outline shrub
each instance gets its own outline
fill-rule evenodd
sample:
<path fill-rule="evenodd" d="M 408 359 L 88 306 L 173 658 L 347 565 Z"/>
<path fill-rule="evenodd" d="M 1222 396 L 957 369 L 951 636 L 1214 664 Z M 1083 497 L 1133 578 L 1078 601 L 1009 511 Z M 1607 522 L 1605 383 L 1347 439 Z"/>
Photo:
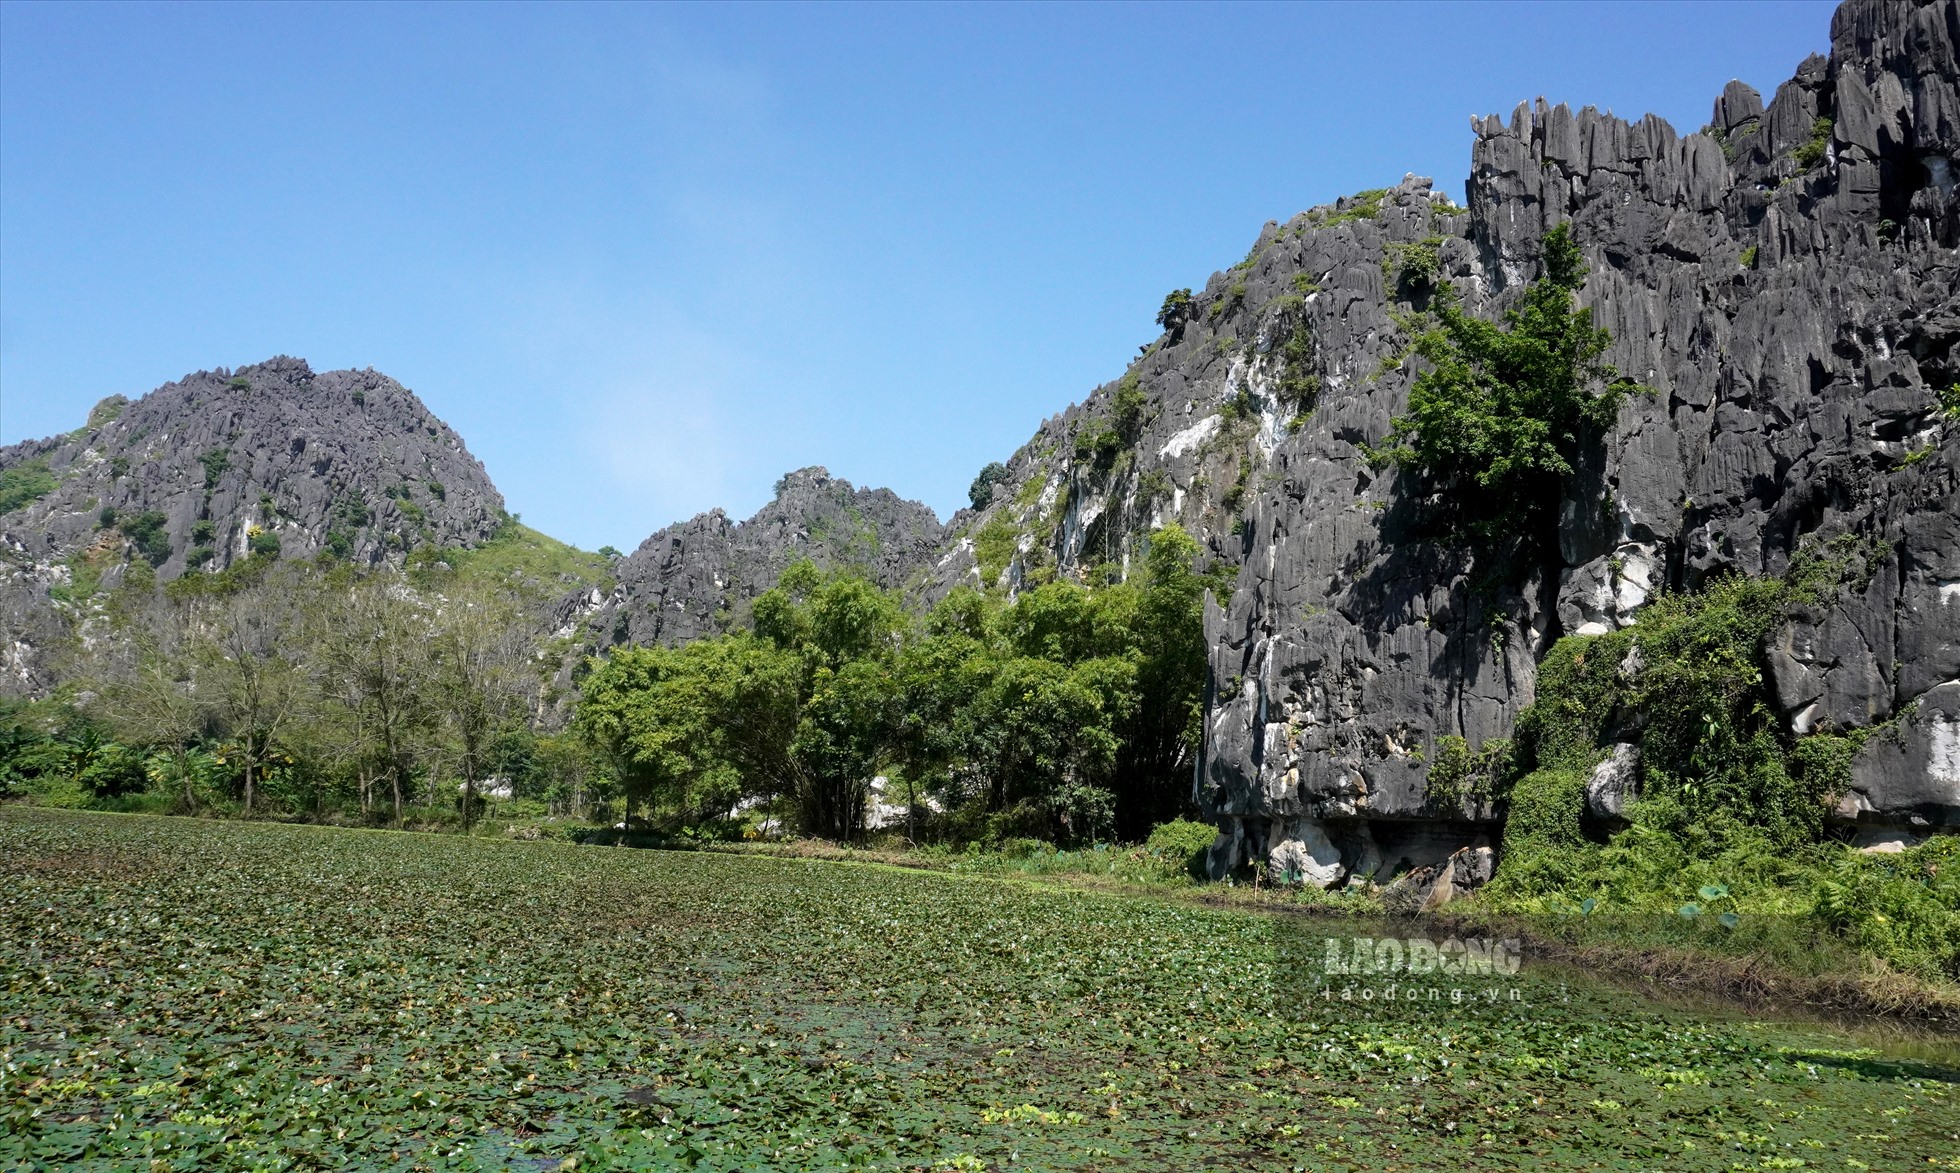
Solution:
<path fill-rule="evenodd" d="M 1288 333 L 1281 347 L 1282 371 L 1276 386 L 1277 395 L 1281 403 L 1292 409 L 1296 418 L 1303 419 L 1315 408 L 1321 389 L 1321 381 L 1313 372 L 1314 349 L 1311 328 L 1303 316 Z"/>
<path fill-rule="evenodd" d="M 0 516 L 26 507 L 50 493 L 57 487 L 58 481 L 43 460 L 31 460 L 0 470 Z"/>
<path fill-rule="evenodd" d="M 1148 406 L 1148 396 L 1141 390 L 1139 377 L 1132 371 L 1119 382 L 1111 402 L 1111 415 L 1116 430 L 1126 446 L 1134 444 L 1140 436 L 1145 423 L 1145 416 Z"/>
<path fill-rule="evenodd" d="M 1215 320 L 1228 313 L 1236 310 L 1243 302 L 1247 292 L 1247 286 L 1242 282 L 1236 282 L 1222 295 L 1212 303 L 1207 312 L 1208 319 Z"/>
<path fill-rule="evenodd" d="M 1526 289 L 1521 305 L 1505 314 L 1502 325 L 1473 318 L 1462 310 L 1449 285 L 1437 289 L 1438 326 L 1417 336 L 1411 350 L 1433 364 L 1411 386 L 1408 414 L 1395 418 L 1383 448 L 1373 455 L 1420 474 L 1448 500 L 1448 520 L 1457 537 L 1495 543 L 1517 535 L 1543 540 L 1579 453 L 1612 425 L 1623 398 L 1637 386 L 1599 358 L 1611 343 L 1610 333 L 1594 326 L 1590 309 L 1574 307 L 1574 296 L 1585 280 L 1586 262 L 1567 225 L 1557 226 L 1544 238 L 1544 273 Z"/>
<path fill-rule="evenodd" d="M 1385 249 L 1382 264 L 1382 272 L 1396 290 L 1405 287 L 1413 289 L 1426 289 L 1434 285 L 1440 275 L 1440 250 L 1444 237 L 1433 235 L 1419 241 L 1408 243 L 1391 243 Z"/>
<path fill-rule="evenodd" d="M 1165 298 L 1155 319 L 1158 324 L 1173 335 L 1180 335 L 1192 316 L 1194 301 L 1190 288 L 1173 290 Z"/>
<path fill-rule="evenodd" d="M 216 488 L 222 476 L 230 467 L 228 449 L 213 449 L 198 457 L 204 471 L 204 483 L 207 490 Z"/>
<path fill-rule="evenodd" d="M 1815 167 L 1825 159 L 1834 128 L 1833 119 L 1819 116 L 1814 122 L 1811 136 L 1793 151 L 1792 159 L 1801 167 L 1807 170 Z"/>
<path fill-rule="evenodd" d="M 1901 969 L 1927 977 L 1960 978 L 1960 836 L 1938 836 L 1915 848 L 1893 856 L 1844 855 L 1815 885 L 1815 915 L 1865 951 L 1883 957 Z"/>
<path fill-rule="evenodd" d="M 201 544 L 208 544 L 214 540 L 215 532 L 214 523 L 207 519 L 201 519 L 193 523 L 189 536 L 192 541 Z"/>
<path fill-rule="evenodd" d="M 996 515 L 975 536 L 975 553 L 984 586 L 993 586 L 1016 554 L 1021 535 L 1019 529 L 1004 516 Z"/>
<path fill-rule="evenodd" d="M 254 526 L 255 531 L 248 537 L 248 548 L 252 555 L 275 557 L 281 552 L 281 541 L 278 535 L 270 531 L 257 530 Z"/>
<path fill-rule="evenodd" d="M 1113 464 L 1117 455 L 1127 447 L 1120 433 L 1102 420 L 1091 420 L 1084 424 L 1075 436 L 1074 453 L 1077 460 L 1091 465 L 1099 470 L 1105 470 Z"/>
<path fill-rule="evenodd" d="M 1217 827 L 1181 817 L 1158 825 L 1151 830 L 1145 845 L 1147 849 L 1163 857 L 1179 862 L 1193 876 L 1204 875 L 1205 856 L 1218 834 Z"/>
<path fill-rule="evenodd" d="M 112 394 L 99 401 L 91 410 L 87 418 L 87 427 L 94 428 L 104 426 L 118 419 L 130 402 L 127 397 L 119 394 Z"/>
<path fill-rule="evenodd" d="M 159 565 L 169 557 L 171 550 L 170 537 L 165 530 L 167 516 L 157 511 L 147 511 L 132 518 L 122 519 L 118 527 L 152 566 Z"/>
<path fill-rule="evenodd" d="M 1460 808 L 1466 801 L 1485 802 L 1491 799 L 1509 775 L 1511 764 L 1511 745 L 1507 739 L 1493 739 L 1474 752 L 1463 737 L 1447 735 L 1437 738 L 1435 757 L 1427 775 L 1426 790 L 1429 801 L 1445 811 Z"/>
<path fill-rule="evenodd" d="M 1753 244 L 1740 252 L 1739 261 L 1740 267 L 1753 269 L 1759 252 L 1759 246 Z"/>
<path fill-rule="evenodd" d="M 1382 204 L 1392 189 L 1365 189 L 1338 202 L 1348 205 L 1332 212 L 1313 211 L 1309 213 L 1310 221 L 1317 226 L 1331 226 L 1360 220 L 1377 218 Z"/>
<path fill-rule="evenodd" d="M 1007 481 L 1009 473 L 1006 467 L 1000 462 L 989 462 L 977 475 L 969 488 L 969 504 L 976 509 L 983 508 L 991 499 L 994 486 Z"/>

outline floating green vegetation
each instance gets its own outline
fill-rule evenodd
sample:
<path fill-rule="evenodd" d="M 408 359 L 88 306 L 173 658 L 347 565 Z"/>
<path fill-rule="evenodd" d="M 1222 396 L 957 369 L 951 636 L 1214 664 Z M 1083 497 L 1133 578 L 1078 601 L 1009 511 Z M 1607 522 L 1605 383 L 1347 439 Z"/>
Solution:
<path fill-rule="evenodd" d="M 1835 1033 L 1711 1019 L 1591 987 L 1533 965 L 1462 1000 L 1387 1004 L 1354 993 L 1386 983 L 1322 973 L 1322 937 L 1350 931 L 1151 899 L 869 866 L 686 852 L 645 852 L 264 824 L 196 821 L 0 808 L 0 1166 L 12 1169 L 891 1169 L 1512 1168 L 1526 1149 L 1537 1169 L 1925 1168 L 1951 1154 L 1954 1085 L 1935 1067 L 1887 1058 Z M 1191 829 L 1162 850 L 1195 849 L 1203 829 Z"/>

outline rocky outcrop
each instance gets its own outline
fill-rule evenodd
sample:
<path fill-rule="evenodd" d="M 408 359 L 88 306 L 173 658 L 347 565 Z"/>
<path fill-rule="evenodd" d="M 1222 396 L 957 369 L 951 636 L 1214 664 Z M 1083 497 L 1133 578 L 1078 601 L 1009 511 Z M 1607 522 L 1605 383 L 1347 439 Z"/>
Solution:
<path fill-rule="evenodd" d="M 302 360 L 281 357 L 253 366 L 195 373 L 131 402 L 118 396 L 102 402 L 80 430 L 0 449 L 0 469 L 38 478 L 46 493 L 0 517 L 0 615 L 8 650 L 0 660 L 0 689 L 31 690 L 49 683 L 41 652 L 64 630 L 91 587 L 113 588 L 135 563 L 152 567 L 159 578 L 224 568 L 256 548 L 304 558 L 328 549 L 357 564 L 397 562 L 413 547 L 471 546 L 492 536 L 504 519 L 503 499 L 461 439 L 399 383 L 371 370 L 316 373 Z"/>
<path fill-rule="evenodd" d="M 590 652 L 624 644 L 677 644 L 723 631 L 742 616 L 750 599 L 773 586 L 789 564 L 806 557 L 824 569 L 855 568 L 891 590 L 904 587 L 928 564 L 941 539 L 943 529 L 932 509 L 883 489 L 858 489 L 819 466 L 791 472 L 778 482 L 774 499 L 746 521 L 735 523 L 718 509 L 656 532 L 616 566 L 617 583 L 612 590 L 574 593 L 560 604 L 559 624 L 564 635 L 580 635 L 580 645 Z"/>
<path fill-rule="evenodd" d="M 1400 822 L 1463 818 L 1466 837 L 1496 812 L 1441 809 L 1427 783 L 1439 736 L 1461 736 L 1473 747 L 1505 735 L 1533 694 L 1536 661 L 1557 636 L 1626 627 L 1657 589 L 1691 589 L 1715 573 L 1781 574 L 1805 540 L 1852 533 L 1875 553 L 1868 580 L 1832 608 L 1792 617 L 1770 651 L 1775 687 L 1793 731 L 1878 725 L 1920 699 L 1919 713 L 1868 742 L 1857 763 L 1859 819 L 1960 823 L 1943 696 L 1960 674 L 1960 423 L 1939 399 L 1960 377 L 1960 193 L 1960 6 L 1899 1 L 1847 3 L 1834 17 L 1832 57 L 1808 59 L 1766 106 L 1748 86 L 1731 83 L 1703 132 L 1684 136 L 1654 116 L 1630 123 L 1594 110 L 1522 104 L 1509 119 L 1476 119 L 1467 215 L 1436 215 L 1407 183 L 1367 222 L 1304 224 L 1272 262 L 1319 285 L 1309 304 L 1323 403 L 1305 428 L 1274 443 L 1243 526 L 1246 551 L 1230 603 L 1209 615 L 1214 690 L 1199 798 L 1233 841 L 1255 852 L 1306 839 L 1301 819 L 1344 843 L 1343 872 L 1364 864 L 1363 835 Z M 1473 561 L 1412 529 L 1405 488 L 1371 473 L 1361 445 L 1379 441 L 1405 403 L 1411 373 L 1378 365 L 1397 334 L 1391 310 L 1419 308 L 1421 287 L 1390 280 L 1420 233 L 1441 232 L 1436 269 L 1478 313 L 1496 314 L 1536 272 L 1539 240 L 1569 222 L 1593 269 L 1581 298 L 1616 339 L 1608 360 L 1656 390 L 1628 401 L 1599 461 L 1581 470 L 1562 510 L 1557 561 L 1514 588 L 1480 589 Z"/>

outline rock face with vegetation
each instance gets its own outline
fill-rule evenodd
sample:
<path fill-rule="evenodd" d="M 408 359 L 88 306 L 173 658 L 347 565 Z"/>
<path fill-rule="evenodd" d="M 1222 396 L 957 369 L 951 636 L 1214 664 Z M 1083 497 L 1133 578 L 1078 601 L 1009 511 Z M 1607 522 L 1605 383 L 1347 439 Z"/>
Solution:
<path fill-rule="evenodd" d="M 257 552 L 304 558 L 325 551 L 362 566 L 401 561 L 412 548 L 472 546 L 491 538 L 506 520 L 501 496 L 461 438 L 397 382 L 371 370 L 316 373 L 302 360 L 281 357 L 253 366 L 195 373 L 132 402 L 118 396 L 103 401 L 76 432 L 0 449 L 0 618 L 4 618 L 8 648 L 0 688 L 23 692 L 48 684 L 50 668 L 41 653 L 96 591 L 114 587 L 133 572 L 169 579 L 197 570 L 221 570 Z"/>
<path fill-rule="evenodd" d="M 1765 596 L 1776 612 L 1750 662 L 1781 753 L 1814 734 L 1846 743 L 1835 818 L 1913 835 L 1960 825 L 1960 490 L 1960 354 L 1960 193 L 1960 7 L 1946 3 L 1848 3 L 1834 17 L 1832 56 L 1807 60 L 1770 102 L 1732 82 L 1702 132 L 1683 136 L 1653 116 L 1632 124 L 1594 110 L 1522 104 L 1510 119 L 1477 119 L 1467 214 L 1440 209 L 1416 181 L 1388 194 L 1367 217 L 1320 209 L 1263 234 L 1246 273 L 1215 277 L 1198 304 L 1227 306 L 1209 332 L 1249 339 L 1211 396 L 1216 403 L 1244 385 L 1259 405 L 1276 402 L 1289 371 L 1273 360 L 1291 314 L 1299 321 L 1318 407 L 1297 432 L 1278 434 L 1247 485 L 1237 588 L 1208 617 L 1214 694 L 1199 799 L 1224 827 L 1213 869 L 1276 853 L 1307 860 L 1328 882 L 1402 860 L 1420 864 L 1495 836 L 1492 781 L 1510 771 L 1508 739 L 1539 692 L 1539 665 L 1558 640 L 1634 629 L 1657 593 L 1696 591 L 1728 574 L 1787 579 L 1809 559 L 1848 569 L 1826 590 Z M 1488 321 L 1521 306 L 1546 266 L 1540 243 L 1564 224 L 1589 269 L 1576 298 L 1612 338 L 1603 360 L 1645 386 L 1623 396 L 1610 426 L 1569 434 L 1569 470 L 1547 486 L 1557 511 L 1543 533 L 1473 540 L 1439 520 L 1444 502 L 1470 500 L 1490 487 L 1383 457 L 1437 355 L 1421 344 L 1442 299 Z M 1643 713 L 1623 712 L 1602 723 L 1584 754 L 1612 773 L 1643 740 Z M 1630 680 L 1652 669 L 1636 638 L 1616 670 Z M 1280 297 L 1297 279 L 1304 301 Z"/>
<path fill-rule="evenodd" d="M 903 586 L 929 560 L 943 532 L 932 509 L 883 489 L 861 489 L 817 466 L 790 472 L 777 483 L 775 498 L 745 522 L 733 522 L 719 508 L 656 532 L 616 565 L 617 583 L 609 593 L 595 588 L 568 595 L 560 605 L 560 628 L 570 634 L 583 631 L 582 645 L 593 651 L 621 645 L 663 644 L 671 646 L 728 630 L 751 600 L 774 586 L 790 564 L 806 558 L 822 569 L 855 569 L 887 589 Z"/>

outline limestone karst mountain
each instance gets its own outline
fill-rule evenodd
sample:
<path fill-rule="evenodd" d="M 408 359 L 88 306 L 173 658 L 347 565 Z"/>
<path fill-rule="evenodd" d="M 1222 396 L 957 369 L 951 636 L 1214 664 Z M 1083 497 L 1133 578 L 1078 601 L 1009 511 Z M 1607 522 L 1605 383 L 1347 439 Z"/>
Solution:
<path fill-rule="evenodd" d="M 1834 15 L 1832 56 L 1807 60 L 1766 106 L 1749 86 L 1730 84 L 1703 131 L 1685 136 L 1652 116 L 1632 124 L 1595 110 L 1522 104 L 1509 120 L 1476 119 L 1467 213 L 1440 215 L 1407 183 L 1371 218 L 1316 225 L 1311 215 L 1265 234 L 1245 277 L 1216 276 L 1202 301 L 1216 305 L 1243 282 L 1251 292 L 1184 346 L 1226 333 L 1264 341 L 1281 312 L 1260 296 L 1301 272 L 1318 287 L 1306 303 L 1322 403 L 1307 427 L 1277 444 L 1245 512 L 1246 557 L 1233 596 L 1210 615 L 1214 705 L 1199 799 L 1228 831 L 1213 864 L 1278 850 L 1310 857 L 1331 877 L 1367 862 L 1387 838 L 1430 837 L 1445 824 L 1456 843 L 1476 842 L 1496 812 L 1435 809 L 1426 785 L 1439 736 L 1459 734 L 1473 746 L 1506 734 L 1534 694 L 1536 663 L 1557 636 L 1625 627 L 1657 590 L 1691 590 L 1721 572 L 1780 575 L 1806 541 L 1850 534 L 1873 551 L 1867 583 L 1831 607 L 1787 616 L 1768 651 L 1774 690 L 1789 730 L 1860 729 L 1899 718 L 1857 755 L 1838 819 L 1911 832 L 1960 825 L 1960 430 L 1954 407 L 1960 333 L 1960 5 L 1877 1 L 1847 3 Z M 1628 399 L 1605 446 L 1562 501 L 1556 551 L 1523 586 L 1486 593 L 1460 552 L 1422 539 L 1409 525 L 1399 486 L 1372 473 L 1360 444 L 1380 439 L 1405 401 L 1412 372 L 1380 366 L 1411 288 L 1384 278 L 1426 233 L 1440 233 L 1436 271 L 1486 316 L 1513 303 L 1548 228 L 1569 222 L 1593 269 L 1581 297 L 1616 340 L 1608 359 L 1657 391 Z M 1269 368 L 1249 354 L 1240 384 L 1271 400 Z"/>
<path fill-rule="evenodd" d="M 856 568 L 889 589 L 902 588 L 935 553 L 943 529 L 932 509 L 883 489 L 857 489 L 818 466 L 788 473 L 777 484 L 775 497 L 751 518 L 735 523 L 718 509 L 657 531 L 616 565 L 617 585 L 609 592 L 595 588 L 574 593 L 560 604 L 560 625 L 565 632 L 583 631 L 582 646 L 595 651 L 622 644 L 679 643 L 726 629 L 752 598 L 773 586 L 792 561 L 806 557 L 825 569 Z"/>
<path fill-rule="evenodd" d="M 371 370 L 316 373 L 302 360 L 280 357 L 257 365 L 194 373 L 132 401 L 113 396 L 96 407 L 85 425 L 71 433 L 0 449 L 0 473 L 9 487 L 0 529 L 0 616 L 8 627 L 6 686 L 30 689 L 47 684 L 49 667 L 41 653 L 76 613 L 78 595 L 114 586 L 138 564 L 165 580 L 195 569 L 222 569 L 257 548 L 305 558 L 326 549 L 360 564 L 398 563 L 412 547 L 473 545 L 491 537 L 505 520 L 504 500 L 460 437 L 398 383 Z"/>
<path fill-rule="evenodd" d="M 963 583 L 1013 590 L 1058 576 L 1122 575 L 1159 525 L 1182 523 L 1231 587 L 1208 611 L 1211 703 L 1194 800 L 1223 829 L 1214 868 L 1280 853 L 1325 883 L 1396 860 L 1425 864 L 1494 842 L 1503 812 L 1492 803 L 1441 801 L 1430 782 L 1444 737 L 1476 747 L 1509 735 L 1538 690 L 1540 661 L 1559 637 L 1624 629 L 1659 592 L 1693 591 L 1725 572 L 1778 576 L 1808 543 L 1851 537 L 1871 552 L 1869 575 L 1831 604 L 1782 615 L 1764 655 L 1784 731 L 1887 729 L 1860 749 L 1839 820 L 1909 833 L 1960 826 L 1960 240 L 1960 1 L 1851 0 L 1833 18 L 1831 56 L 1810 58 L 1770 99 L 1732 82 L 1699 132 L 1540 102 L 1474 122 L 1470 177 L 1462 206 L 1419 177 L 1264 225 L 1247 256 L 1187 297 L 1166 300 L 1162 332 L 1120 376 L 1041 425 L 978 504 L 941 524 L 927 507 L 806 469 L 784 477 L 774 501 L 743 523 L 716 511 L 659 531 L 615 566 L 616 584 L 568 588 L 542 623 L 568 638 L 571 655 L 722 631 L 796 557 L 860 569 L 922 604 Z M 237 558 L 270 535 L 289 556 L 331 548 L 372 564 L 419 545 L 468 546 L 491 537 L 503 503 L 459 440 L 398 385 L 369 371 L 321 374 L 286 360 L 189 377 L 123 408 L 107 403 L 81 432 L 0 450 L 7 491 L 4 608 L 15 686 L 37 683 L 30 650 L 62 616 L 59 592 L 81 572 L 109 582 L 138 559 L 167 576 Z M 1579 297 L 1615 340 L 1605 359 L 1646 385 L 1567 483 L 1554 539 L 1518 574 L 1493 577 L 1474 551 L 1438 538 L 1415 507 L 1419 486 L 1373 459 L 1423 367 L 1407 358 L 1413 322 L 1447 284 L 1475 316 L 1500 316 L 1539 272 L 1541 240 L 1567 224 L 1591 270 Z"/>

